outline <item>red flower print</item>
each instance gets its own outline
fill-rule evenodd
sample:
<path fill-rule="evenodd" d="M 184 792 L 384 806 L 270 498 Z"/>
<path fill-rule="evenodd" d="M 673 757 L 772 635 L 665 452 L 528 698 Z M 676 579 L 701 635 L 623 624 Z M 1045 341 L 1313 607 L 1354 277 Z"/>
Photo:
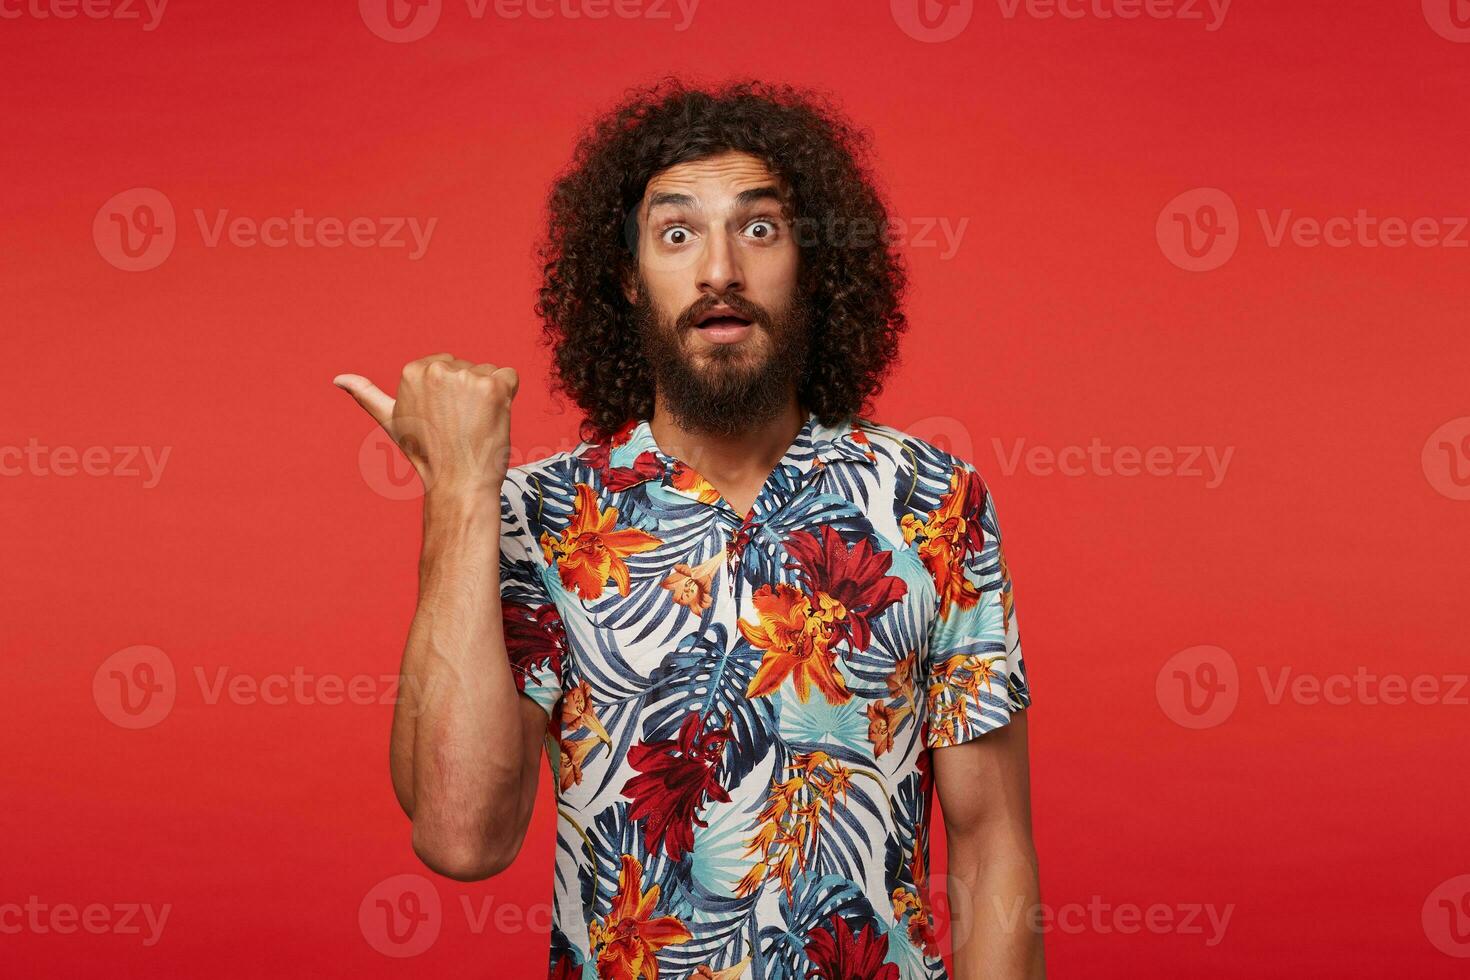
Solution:
<path fill-rule="evenodd" d="M 634 801 L 629 811 L 629 820 L 648 819 L 644 825 L 644 845 L 652 854 L 662 847 L 669 857 L 677 860 L 693 848 L 693 826 L 707 826 L 696 814 L 708 800 L 727 802 L 731 799 L 718 780 L 715 772 L 730 734 L 728 727 L 704 732 L 701 713 L 691 712 L 682 723 L 677 739 L 638 744 L 628 749 L 627 762 L 641 773 L 629 779 L 621 792 Z"/>
<path fill-rule="evenodd" d="M 560 676 L 563 647 L 564 628 L 555 604 L 548 603 L 535 607 L 509 600 L 502 600 L 503 627 L 508 655 L 519 686 L 523 685 L 525 677 L 538 667 L 548 667 L 554 676 Z"/>
<path fill-rule="evenodd" d="M 578 458 L 589 466 L 598 471 L 605 488 L 614 491 L 623 491 L 637 484 L 661 475 L 664 468 L 655 453 L 647 450 L 639 454 L 631 467 L 614 467 L 610 465 L 612 449 L 626 445 L 638 420 L 630 420 L 606 442 L 591 446 Z"/>
<path fill-rule="evenodd" d="M 787 551 L 796 560 L 785 567 L 796 569 L 807 593 L 818 600 L 814 605 L 821 607 L 834 603 L 847 613 L 834 621 L 834 629 L 857 650 L 865 650 L 870 642 L 869 620 L 906 595 L 906 585 L 901 579 L 887 574 L 892 562 L 891 553 L 874 551 L 868 539 L 862 537 L 849 549 L 833 526 L 823 524 L 820 529 L 821 539 L 806 531 L 796 531 L 785 540 Z"/>
<path fill-rule="evenodd" d="M 809 932 L 805 952 L 813 967 L 806 975 L 809 980 L 899 980 L 898 966 L 885 961 L 888 951 L 888 938 L 876 930 L 872 924 L 865 924 L 859 932 L 854 933 L 840 914 L 834 913 L 829 925 Z"/>

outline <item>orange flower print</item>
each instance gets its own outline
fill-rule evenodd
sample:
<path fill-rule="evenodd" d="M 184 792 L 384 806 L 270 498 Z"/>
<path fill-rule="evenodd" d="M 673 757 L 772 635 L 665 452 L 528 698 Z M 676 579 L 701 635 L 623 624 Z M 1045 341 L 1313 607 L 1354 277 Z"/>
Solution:
<path fill-rule="evenodd" d="M 586 727 L 597 739 L 611 746 L 611 741 L 604 727 L 598 718 L 591 697 L 590 685 L 583 679 L 577 686 L 565 691 L 560 704 L 562 732 L 573 732 Z"/>
<path fill-rule="evenodd" d="M 911 652 L 895 662 L 894 667 L 886 679 L 886 683 L 890 698 L 900 699 L 906 707 L 912 705 L 914 689 L 915 653 Z"/>
<path fill-rule="evenodd" d="M 935 956 L 939 955 L 932 910 L 927 897 L 927 871 L 922 850 L 916 841 L 908 863 L 908 871 L 917 888 L 900 885 L 893 890 L 891 897 L 895 919 L 902 924 L 907 918 L 907 933 L 913 946 L 924 951 L 926 955 Z"/>
<path fill-rule="evenodd" d="M 900 719 L 899 713 L 883 701 L 872 701 L 863 712 L 869 720 L 868 737 L 874 748 L 874 758 L 880 757 L 886 752 L 892 750 L 894 742 L 894 732 Z"/>
<path fill-rule="evenodd" d="M 756 819 L 757 831 L 747 843 L 746 855 L 760 854 L 760 860 L 748 870 L 736 887 L 736 895 L 743 897 L 753 894 L 768 876 L 774 876 L 790 898 L 796 872 L 805 868 L 810 853 L 816 846 L 824 807 L 829 813 L 840 802 L 845 805 L 854 772 L 822 751 L 798 754 L 788 769 L 796 774 L 785 780 L 773 780 L 769 794 Z"/>
<path fill-rule="evenodd" d="M 719 500 L 721 495 L 705 478 L 682 461 L 675 461 L 669 483 L 674 487 L 687 493 L 696 493 L 700 503 L 712 504 Z"/>
<path fill-rule="evenodd" d="M 616 527 L 617 509 L 609 506 L 604 512 L 598 506 L 594 490 L 588 484 L 578 483 L 572 519 L 559 539 L 544 531 L 539 541 L 547 562 L 556 564 L 564 588 L 575 591 L 584 601 L 600 598 L 609 579 L 614 581 L 621 596 L 627 596 L 630 588 L 629 571 L 624 558 L 656 548 L 664 542 L 643 530 Z"/>
<path fill-rule="evenodd" d="M 582 766 L 586 757 L 598 743 L 597 739 L 568 740 L 557 737 L 556 741 L 558 748 L 558 782 L 561 790 L 565 791 L 582 782 Z"/>
<path fill-rule="evenodd" d="M 846 611 L 838 602 L 823 594 L 818 597 L 819 608 L 813 609 L 810 597 L 789 584 L 779 583 L 773 588 L 768 584 L 760 586 L 751 597 L 760 621 L 754 626 L 742 619 L 736 623 L 744 638 L 765 654 L 745 693 L 752 698 L 768 695 L 777 690 L 788 677 L 792 679 L 798 700 L 808 702 L 813 684 L 831 704 L 843 704 L 852 697 L 835 665 L 837 654 L 833 648 L 838 637 L 835 624 L 845 617 Z"/>
<path fill-rule="evenodd" d="M 904 514 L 901 524 L 906 543 L 918 542 L 919 556 L 933 578 L 941 600 L 940 617 L 947 618 L 952 604 L 967 609 L 979 600 L 981 593 L 965 573 L 964 567 L 969 556 L 983 549 L 984 532 L 979 519 L 985 508 L 986 491 L 977 472 L 963 470 L 956 465 L 951 475 L 949 489 L 941 499 L 939 507 L 929 512 L 928 518 L 922 521 L 912 514 Z"/>
<path fill-rule="evenodd" d="M 714 575 L 723 563 L 723 555 L 717 554 L 693 567 L 685 563 L 677 563 L 672 573 L 660 583 L 662 587 L 669 589 L 674 602 L 687 607 L 692 613 L 701 614 L 712 604 L 711 583 Z"/>
<path fill-rule="evenodd" d="M 993 682 L 1005 678 L 995 666 L 1006 659 L 1002 656 L 987 656 L 962 654 L 947 659 L 933 668 L 928 693 L 928 713 L 932 737 L 941 745 L 952 744 L 956 739 L 956 731 L 967 735 L 971 726 L 970 716 L 966 709 L 966 697 L 971 701 L 977 714 L 983 710 L 980 694 L 982 689 L 989 691 Z"/>
<path fill-rule="evenodd" d="M 715 970 L 706 964 L 699 965 L 691 975 L 691 980 L 740 980 L 746 968 L 750 962 L 750 956 L 728 968 L 721 970 Z"/>
<path fill-rule="evenodd" d="M 675 916 L 652 917 L 660 895 L 659 885 L 653 885 L 645 892 L 641 891 L 643 867 L 634 856 L 623 854 L 621 858 L 618 889 L 610 911 L 604 921 L 590 923 L 589 932 L 596 959 L 598 977 L 607 980 L 659 980 L 657 952 L 664 947 L 688 942 L 692 937 L 690 930 Z"/>

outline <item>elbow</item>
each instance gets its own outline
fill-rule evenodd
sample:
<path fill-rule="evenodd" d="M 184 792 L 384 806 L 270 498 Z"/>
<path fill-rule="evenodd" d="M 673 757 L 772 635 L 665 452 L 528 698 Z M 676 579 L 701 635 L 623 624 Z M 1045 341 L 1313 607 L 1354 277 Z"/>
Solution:
<path fill-rule="evenodd" d="M 416 820 L 413 832 L 413 849 L 420 861 L 435 873 L 454 880 L 466 882 L 480 881 L 499 875 L 509 868 L 519 851 L 519 841 L 503 841 L 461 831 L 430 830 Z"/>

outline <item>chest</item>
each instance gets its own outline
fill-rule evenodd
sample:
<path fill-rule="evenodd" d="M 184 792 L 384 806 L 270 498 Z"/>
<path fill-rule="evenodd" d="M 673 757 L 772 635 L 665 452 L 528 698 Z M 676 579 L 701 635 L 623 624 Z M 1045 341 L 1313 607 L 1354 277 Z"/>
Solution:
<path fill-rule="evenodd" d="M 916 551 L 907 546 L 889 507 L 866 505 L 815 483 L 781 499 L 758 494 L 754 511 L 738 518 L 728 501 L 618 501 L 624 507 L 606 506 L 597 525 L 557 540 L 547 572 L 561 585 L 555 600 L 567 631 L 566 685 L 586 684 L 591 698 L 609 711 L 646 711 L 652 703 L 678 702 L 674 714 L 696 710 L 713 718 L 734 713 L 739 702 L 760 702 L 753 716 L 773 725 L 787 703 L 840 713 L 866 701 L 902 694 L 909 701 L 935 609 L 935 591 Z"/>

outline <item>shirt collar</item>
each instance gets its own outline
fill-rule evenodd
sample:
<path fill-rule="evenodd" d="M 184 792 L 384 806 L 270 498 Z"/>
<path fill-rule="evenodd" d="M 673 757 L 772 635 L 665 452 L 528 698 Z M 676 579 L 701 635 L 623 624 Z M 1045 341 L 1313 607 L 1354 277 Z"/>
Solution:
<path fill-rule="evenodd" d="M 852 416 L 830 424 L 823 424 L 814 413 L 809 411 L 797 436 L 778 464 L 794 466 L 804 475 L 815 466 L 846 462 L 876 466 L 876 457 L 859 420 Z M 649 418 L 629 421 L 603 448 L 605 467 L 621 471 L 625 485 L 654 476 L 656 469 L 667 480 L 679 460 L 664 452 L 653 437 Z"/>

